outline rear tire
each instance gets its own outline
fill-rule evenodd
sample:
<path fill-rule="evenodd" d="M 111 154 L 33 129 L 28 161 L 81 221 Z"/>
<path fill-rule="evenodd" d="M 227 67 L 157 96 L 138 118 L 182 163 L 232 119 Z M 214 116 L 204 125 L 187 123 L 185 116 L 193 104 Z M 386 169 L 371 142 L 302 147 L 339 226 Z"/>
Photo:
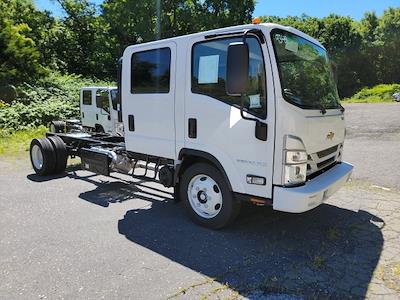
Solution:
<path fill-rule="evenodd" d="M 53 133 L 65 133 L 66 129 L 66 123 L 63 121 L 51 121 L 50 125 L 49 126 L 49 131 Z"/>
<path fill-rule="evenodd" d="M 66 168 L 68 156 L 68 154 L 66 146 L 64 142 L 60 137 L 56 136 L 52 136 L 48 138 L 50 141 L 53 147 L 56 157 L 56 164 L 55 168 L 54 173 L 57 174 L 64 172 Z"/>
<path fill-rule="evenodd" d="M 56 154 L 52 145 L 49 139 L 45 138 L 38 139 L 33 139 L 30 146 L 30 157 L 33 168 L 37 174 L 42 176 L 51 174 L 54 172 L 56 165 Z"/>
<path fill-rule="evenodd" d="M 196 163 L 185 170 L 181 177 L 180 188 L 180 198 L 184 201 L 184 205 L 189 215 L 194 222 L 203 226 L 214 229 L 219 229 L 228 225 L 236 218 L 240 210 L 241 203 L 233 197 L 226 181 L 219 170 L 212 166 L 206 163 Z"/>

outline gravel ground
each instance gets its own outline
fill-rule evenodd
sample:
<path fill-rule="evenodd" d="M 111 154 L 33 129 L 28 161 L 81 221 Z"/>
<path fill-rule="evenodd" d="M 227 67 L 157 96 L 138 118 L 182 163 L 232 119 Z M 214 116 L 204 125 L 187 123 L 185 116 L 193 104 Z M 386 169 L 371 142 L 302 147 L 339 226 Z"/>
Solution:
<path fill-rule="evenodd" d="M 372 182 L 378 185 L 400 189 L 400 107 L 400 103 L 387 104 L 356 104 L 346 105 L 346 114 L 347 136 L 344 153 L 344 159 L 351 162 L 355 167 L 353 177 L 364 181 Z"/>
<path fill-rule="evenodd" d="M 182 206 L 172 201 L 171 190 L 154 183 L 133 181 L 124 176 L 109 178 L 95 175 L 72 167 L 66 174 L 53 178 L 43 178 L 34 176 L 26 158 L 13 161 L 0 159 L 0 299 L 100 299 L 168 299 L 235 299 L 239 298 L 260 299 L 347 298 L 400 299 L 400 193 L 397 187 L 400 172 L 396 168 L 396 162 L 389 161 L 398 150 L 400 131 L 396 117 L 400 111 L 400 105 L 347 105 L 348 139 L 345 146 L 345 158 L 355 164 L 354 180 L 315 210 L 299 215 L 275 212 L 268 208 L 245 206 L 237 222 L 230 228 L 220 231 L 212 231 L 196 226 L 187 219 Z M 374 174 L 375 169 L 383 170 L 378 178 Z M 384 156 L 383 151 L 394 151 Z"/>

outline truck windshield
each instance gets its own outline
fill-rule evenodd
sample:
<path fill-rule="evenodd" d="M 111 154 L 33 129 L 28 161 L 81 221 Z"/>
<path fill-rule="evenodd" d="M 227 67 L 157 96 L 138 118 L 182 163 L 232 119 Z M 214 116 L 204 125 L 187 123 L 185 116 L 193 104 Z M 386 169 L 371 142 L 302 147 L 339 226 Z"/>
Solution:
<path fill-rule="evenodd" d="M 279 70 L 283 96 L 285 100 L 295 105 L 305 109 L 319 109 L 323 110 L 328 109 L 340 108 L 339 98 L 330 60 L 325 50 L 321 47 L 307 40 L 296 35 L 283 30 L 275 29 L 271 34 Z"/>

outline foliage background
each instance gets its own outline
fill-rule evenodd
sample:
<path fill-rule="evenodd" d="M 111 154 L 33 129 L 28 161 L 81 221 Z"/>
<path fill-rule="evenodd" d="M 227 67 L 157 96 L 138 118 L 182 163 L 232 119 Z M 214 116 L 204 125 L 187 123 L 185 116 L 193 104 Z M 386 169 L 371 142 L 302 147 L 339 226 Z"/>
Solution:
<path fill-rule="evenodd" d="M 0 0 L 0 128 L 19 129 L 45 124 L 52 119 L 75 116 L 78 111 L 78 94 L 80 86 L 96 84 L 113 85 L 116 76 L 116 61 L 122 54 L 124 48 L 129 45 L 216 28 L 239 24 L 250 23 L 255 5 L 255 0 L 162 0 L 159 12 L 159 26 L 157 20 L 157 0 L 105 0 L 101 7 L 97 7 L 88 0 L 57 0 L 65 12 L 62 18 L 53 17 L 50 12 L 37 10 L 32 0 Z M 379 84 L 394 84 L 400 82 L 400 8 L 388 8 L 381 17 L 372 12 L 366 12 L 362 20 L 356 21 L 349 17 L 333 15 L 323 18 L 304 16 L 282 18 L 273 16 L 263 16 L 261 20 L 292 26 L 307 33 L 322 42 L 337 65 L 339 94 L 343 98 L 348 97 L 361 90 L 359 97 L 364 97 L 361 89 Z M 16 95 L 14 100 L 1 99 L 1 88 L 10 85 L 14 86 Z M 372 92 L 381 92 L 387 96 L 385 88 L 377 88 Z"/>

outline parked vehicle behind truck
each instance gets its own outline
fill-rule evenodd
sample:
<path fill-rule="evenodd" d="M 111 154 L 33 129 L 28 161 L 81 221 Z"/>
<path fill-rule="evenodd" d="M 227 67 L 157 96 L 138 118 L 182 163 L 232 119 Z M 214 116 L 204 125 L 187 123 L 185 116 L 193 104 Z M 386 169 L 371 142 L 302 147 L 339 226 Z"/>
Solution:
<path fill-rule="evenodd" d="M 75 131 L 106 133 L 123 136 L 123 123 L 118 121 L 118 110 L 117 95 L 118 91 L 117 87 L 83 87 L 80 91 L 80 118 L 61 121 L 54 121 L 50 123 L 50 131 L 54 133 L 63 133 L 72 129 Z"/>
<path fill-rule="evenodd" d="M 33 140 L 31 146 L 31 160 L 36 173 L 43 175 L 62 171 L 65 167 L 67 154 L 81 157 L 83 168 L 105 176 L 112 172 L 122 172 L 142 179 L 157 180 L 167 187 L 174 187 L 176 200 L 182 200 L 191 218 L 199 224 L 212 228 L 221 228 L 233 221 L 239 212 L 242 201 L 249 201 L 258 205 L 271 205 L 274 210 L 296 213 L 305 212 L 318 206 L 345 184 L 350 177 L 353 167 L 342 160 L 345 134 L 345 115 L 339 99 L 329 57 L 324 47 L 313 38 L 293 28 L 269 23 L 225 28 L 126 47 L 119 66 L 118 93 L 117 101 L 121 108 L 120 120 L 125 128 L 124 138 L 101 134 L 48 134 L 49 138 Z"/>

